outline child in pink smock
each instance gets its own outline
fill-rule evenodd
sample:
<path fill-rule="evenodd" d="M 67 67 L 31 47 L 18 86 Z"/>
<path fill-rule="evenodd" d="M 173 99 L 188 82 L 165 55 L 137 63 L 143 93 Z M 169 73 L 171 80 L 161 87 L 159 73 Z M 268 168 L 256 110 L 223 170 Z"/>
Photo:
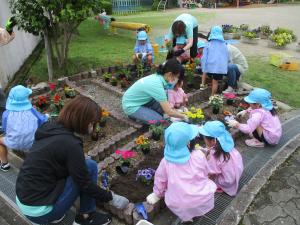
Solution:
<path fill-rule="evenodd" d="M 188 101 L 188 100 L 187 96 L 182 88 L 183 84 L 183 80 L 179 80 L 175 86 L 174 89 L 170 90 L 168 90 L 168 101 L 172 108 L 178 109 L 187 105 Z"/>
<path fill-rule="evenodd" d="M 239 184 L 240 179 L 244 168 L 242 159 L 241 155 L 234 147 L 234 142 L 231 135 L 226 129 L 223 123 L 219 121 L 208 121 L 204 126 L 200 128 L 200 134 L 204 135 L 204 139 L 207 149 L 207 157 L 209 168 L 209 172 L 210 176 L 217 186 L 218 187 L 217 192 L 224 192 L 231 196 L 235 196 L 237 192 Z"/>
<path fill-rule="evenodd" d="M 242 124 L 234 120 L 228 121 L 229 126 L 239 129 L 242 132 L 250 135 L 252 138 L 245 141 L 246 145 L 253 147 L 263 147 L 266 145 L 274 145 L 278 144 L 282 135 L 282 126 L 278 117 L 276 111 L 273 106 L 271 99 L 271 94 L 268 90 L 258 88 L 253 90 L 244 100 L 250 104 L 250 108 L 241 112 L 236 115 L 240 116 L 244 116 L 249 113 L 249 118 L 246 124 Z"/>
<path fill-rule="evenodd" d="M 183 122 L 177 122 L 172 124 L 166 129 L 164 138 L 166 145 L 164 151 L 164 157 L 161 161 L 159 166 L 155 173 L 153 193 L 147 196 L 147 202 L 150 204 L 155 204 L 159 199 L 164 197 L 165 202 L 168 208 L 184 222 L 191 221 L 195 217 L 204 215 L 214 207 L 214 193 L 216 190 L 216 184 L 208 178 L 208 166 L 207 161 L 203 152 L 195 150 L 190 153 L 188 146 L 191 140 L 195 139 L 199 132 L 199 127 L 195 125 L 191 125 Z"/>

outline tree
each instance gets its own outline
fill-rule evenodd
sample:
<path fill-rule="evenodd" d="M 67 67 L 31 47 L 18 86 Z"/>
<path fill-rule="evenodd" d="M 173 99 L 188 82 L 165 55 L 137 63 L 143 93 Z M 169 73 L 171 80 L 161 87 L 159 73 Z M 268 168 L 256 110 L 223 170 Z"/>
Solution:
<path fill-rule="evenodd" d="M 101 4 L 100 0 L 27 0 L 10 0 L 10 6 L 13 14 L 16 18 L 18 26 L 26 31 L 35 35 L 40 35 L 44 36 L 48 67 L 49 80 L 51 80 L 53 75 L 52 68 L 52 62 L 53 54 L 56 58 L 58 67 L 61 69 L 66 68 L 68 56 L 68 48 L 73 32 L 80 24 L 84 20 L 90 15 L 91 10 L 97 11 Z"/>

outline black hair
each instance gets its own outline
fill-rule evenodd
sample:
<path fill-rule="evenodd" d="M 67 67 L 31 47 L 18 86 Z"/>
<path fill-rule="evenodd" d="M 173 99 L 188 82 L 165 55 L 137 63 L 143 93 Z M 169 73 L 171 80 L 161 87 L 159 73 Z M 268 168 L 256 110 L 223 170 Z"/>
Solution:
<path fill-rule="evenodd" d="M 160 64 L 157 69 L 157 74 L 164 75 L 166 73 L 170 72 L 174 74 L 180 74 L 180 73 L 182 69 L 182 65 L 174 58 L 167 60 L 164 64 Z"/>
<path fill-rule="evenodd" d="M 216 146 L 214 147 L 215 151 L 214 156 L 218 159 L 220 159 L 221 155 L 223 155 L 224 161 L 225 162 L 229 161 L 230 157 L 230 154 L 229 153 L 224 151 L 221 146 L 219 142 L 216 138 L 207 136 L 204 136 L 204 138 L 209 139 L 207 140 L 211 141 L 215 139 L 216 141 Z"/>
<path fill-rule="evenodd" d="M 177 21 L 176 21 L 172 24 L 172 28 L 171 29 L 174 36 L 177 34 L 180 36 L 185 35 L 186 33 L 185 31 L 186 27 L 185 23 L 183 21 L 179 20 Z"/>
<path fill-rule="evenodd" d="M 195 148 L 195 147 L 197 144 L 201 144 L 200 143 L 201 138 L 198 136 L 195 137 L 195 138 L 190 141 L 188 148 L 191 153 Z"/>
<path fill-rule="evenodd" d="M 271 116 L 276 116 L 277 114 L 277 112 L 275 108 L 273 107 L 270 111 L 270 113 L 273 115 Z"/>

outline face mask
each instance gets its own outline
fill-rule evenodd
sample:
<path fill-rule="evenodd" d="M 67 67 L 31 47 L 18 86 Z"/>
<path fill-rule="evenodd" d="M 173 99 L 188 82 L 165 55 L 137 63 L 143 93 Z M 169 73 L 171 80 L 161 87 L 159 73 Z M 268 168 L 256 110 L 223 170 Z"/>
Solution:
<path fill-rule="evenodd" d="M 178 78 L 175 78 L 175 80 L 171 82 L 167 82 L 169 83 L 167 84 L 166 88 L 170 90 L 170 89 L 174 89 L 174 88 L 178 81 Z"/>
<path fill-rule="evenodd" d="M 90 124 L 88 126 L 88 134 L 92 134 L 93 132 L 93 126 L 94 125 Z"/>

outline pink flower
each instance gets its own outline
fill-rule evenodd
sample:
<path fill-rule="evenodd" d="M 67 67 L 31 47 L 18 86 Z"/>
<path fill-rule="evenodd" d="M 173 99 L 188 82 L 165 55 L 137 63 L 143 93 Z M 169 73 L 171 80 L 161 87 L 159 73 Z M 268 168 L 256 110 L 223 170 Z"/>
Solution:
<path fill-rule="evenodd" d="M 52 90 L 56 89 L 56 84 L 48 82 L 48 87 L 49 85 L 50 90 Z"/>
<path fill-rule="evenodd" d="M 224 94 L 225 98 L 230 99 L 235 99 L 236 97 L 236 95 L 232 93 L 226 93 Z"/>
<path fill-rule="evenodd" d="M 114 153 L 119 154 L 121 155 L 123 159 L 132 158 L 136 156 L 136 152 L 135 152 L 131 150 L 116 150 L 116 152 Z"/>
<path fill-rule="evenodd" d="M 151 124 L 156 124 L 158 122 L 155 120 L 149 120 L 148 123 Z"/>

